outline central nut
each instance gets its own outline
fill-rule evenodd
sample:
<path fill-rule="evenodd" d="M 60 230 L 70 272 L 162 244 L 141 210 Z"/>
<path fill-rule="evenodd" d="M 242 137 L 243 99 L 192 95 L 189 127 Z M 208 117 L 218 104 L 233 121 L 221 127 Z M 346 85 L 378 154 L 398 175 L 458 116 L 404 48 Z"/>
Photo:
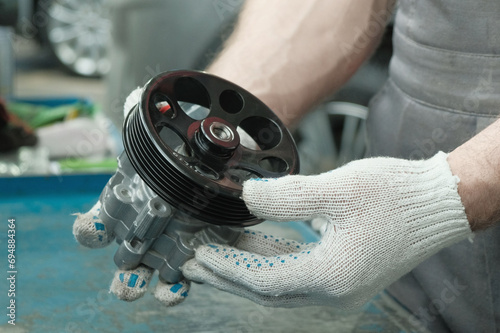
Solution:
<path fill-rule="evenodd" d="M 220 158 L 229 158 L 238 146 L 240 141 L 240 139 L 236 129 L 231 123 L 221 118 L 215 117 L 209 117 L 201 121 L 199 128 L 195 137 L 195 141 L 202 154 L 206 156 L 210 155 L 220 160 Z"/>
<path fill-rule="evenodd" d="M 212 124 L 211 122 L 209 129 L 211 134 L 217 138 L 218 139 L 225 142 L 230 142 L 235 139 L 234 138 L 234 133 L 230 127 L 222 123 L 218 122 L 213 122 Z"/>

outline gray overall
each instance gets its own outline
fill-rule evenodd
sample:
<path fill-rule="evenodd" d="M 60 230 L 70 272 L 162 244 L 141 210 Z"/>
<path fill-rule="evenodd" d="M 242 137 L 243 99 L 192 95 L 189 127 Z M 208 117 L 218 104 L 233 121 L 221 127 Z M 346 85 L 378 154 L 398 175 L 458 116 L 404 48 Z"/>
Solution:
<path fill-rule="evenodd" d="M 440 150 L 449 152 L 493 122 L 500 113 L 500 0 L 400 0 L 394 31 L 394 54 L 390 66 L 390 78 L 371 102 L 368 122 L 369 156 L 391 156 L 414 159 L 429 158 Z M 473 239 L 463 241 L 440 252 L 426 261 L 388 288 L 388 292 L 416 316 L 410 319 L 417 324 L 426 325 L 432 332 L 500 332 L 500 223 L 489 230 L 477 233 Z"/>

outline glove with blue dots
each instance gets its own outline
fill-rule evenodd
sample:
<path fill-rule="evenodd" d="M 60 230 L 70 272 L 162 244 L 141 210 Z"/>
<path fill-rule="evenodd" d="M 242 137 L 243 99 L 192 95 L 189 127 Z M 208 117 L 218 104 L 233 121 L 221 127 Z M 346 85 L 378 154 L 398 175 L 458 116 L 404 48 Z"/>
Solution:
<path fill-rule="evenodd" d="M 293 241 L 247 231 L 245 240 L 232 247 L 221 245 L 202 246 L 197 249 L 195 257 L 182 267 L 184 276 L 192 281 L 203 282 L 267 306 L 278 307 L 295 307 L 309 305 L 331 305 L 346 309 L 360 307 L 380 291 L 436 252 L 471 235 L 471 230 L 457 188 L 459 179 L 451 173 L 445 153 L 440 152 L 429 160 L 413 161 L 390 158 L 375 158 L 356 161 L 330 172 L 315 176 L 288 176 L 277 179 L 249 180 L 243 185 L 243 197 L 250 211 L 259 218 L 284 222 L 320 218 L 327 219 L 327 229 L 317 244 L 299 244 Z"/>

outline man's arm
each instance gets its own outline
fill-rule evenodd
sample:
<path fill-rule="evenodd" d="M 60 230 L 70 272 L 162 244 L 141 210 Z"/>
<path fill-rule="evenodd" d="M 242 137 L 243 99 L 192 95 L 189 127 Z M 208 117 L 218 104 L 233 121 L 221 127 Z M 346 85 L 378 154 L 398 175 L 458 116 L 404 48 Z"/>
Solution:
<path fill-rule="evenodd" d="M 500 119 L 496 122 L 462 145 L 449 154 L 448 159 L 452 173 L 460 178 L 460 182 L 458 186 L 458 191 L 462 200 L 472 231 L 484 229 L 493 224 L 500 221 Z"/>
<path fill-rule="evenodd" d="M 316 104 L 342 86 L 374 51 L 383 33 L 386 23 L 392 14 L 394 0 L 378 0 L 363 1 L 341 0 L 332 1 L 312 0 L 283 0 L 279 1 L 253 0 L 245 4 L 234 32 L 229 39 L 225 48 L 207 71 L 227 79 L 250 91 L 274 110 L 286 125 L 292 125 Z"/>

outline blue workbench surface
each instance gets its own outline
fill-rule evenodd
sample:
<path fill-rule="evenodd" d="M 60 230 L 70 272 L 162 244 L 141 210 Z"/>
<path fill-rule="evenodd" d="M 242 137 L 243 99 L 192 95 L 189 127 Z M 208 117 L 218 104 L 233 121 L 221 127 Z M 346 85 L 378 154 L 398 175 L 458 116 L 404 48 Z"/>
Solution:
<path fill-rule="evenodd" d="M 4 309 L 0 321 L 0 332 L 229 332 L 305 332 L 401 332 L 401 326 L 388 319 L 386 312 L 370 303 L 359 311 L 346 313 L 329 307 L 310 307 L 299 309 L 280 309 L 264 308 L 244 299 L 201 285 L 194 285 L 187 300 L 183 304 L 168 309 L 161 306 L 149 291 L 143 299 L 130 303 L 120 301 L 107 291 L 115 269 L 112 257 L 116 248 L 115 244 L 104 249 L 94 250 L 87 249 L 77 244 L 72 235 L 73 213 L 87 211 L 94 204 L 110 175 L 74 175 L 70 176 L 7 178 L 0 178 L 0 257 L 2 272 L 0 283 L 0 308 Z M 7 221 L 10 217 L 16 219 L 16 327 L 7 324 L 6 308 L 9 300 L 7 296 Z M 271 224 L 263 228 L 270 228 L 287 237 L 291 235 L 303 239 L 312 237 L 296 226 L 292 228 L 286 224 Z"/>

